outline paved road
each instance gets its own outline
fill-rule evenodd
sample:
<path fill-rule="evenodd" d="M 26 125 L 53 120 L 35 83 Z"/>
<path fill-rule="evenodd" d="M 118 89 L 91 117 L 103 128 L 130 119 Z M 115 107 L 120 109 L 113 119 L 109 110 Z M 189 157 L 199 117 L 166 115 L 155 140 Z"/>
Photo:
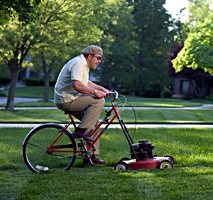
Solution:
<path fill-rule="evenodd" d="M 135 128 L 133 127 L 140 128 L 202 128 L 204 127 L 209 128 L 213 128 L 213 125 L 207 124 L 138 124 L 136 125 L 132 124 L 128 124 L 127 127 L 130 128 Z M 176 109 L 174 110 L 185 109 L 191 110 L 200 109 L 213 109 L 213 104 L 205 104 L 202 106 L 189 107 L 173 108 L 168 108 L 148 107 L 134 107 L 135 110 L 140 109 Z M 31 124 L 25 123 L 20 124 L 14 123 L 0 123 L 0 128 L 19 127 L 27 127 L 32 128 L 39 125 L 40 124 Z M 15 103 L 20 102 L 34 102 L 42 99 L 34 98 L 20 98 L 16 97 L 14 101 Z M 19 110 L 23 109 L 27 110 L 28 109 L 35 109 L 35 107 L 17 107 L 14 109 L 19 109 Z M 0 105 L 6 103 L 6 98 L 4 97 L 0 97 Z M 55 107 L 36 107 L 36 109 L 58 109 Z M 112 128 L 116 128 L 121 127 L 118 125 L 113 125 Z M 127 107 L 124 109 L 132 109 L 131 107 Z M 0 109 L 4 109 L 4 107 L 0 107 Z"/>

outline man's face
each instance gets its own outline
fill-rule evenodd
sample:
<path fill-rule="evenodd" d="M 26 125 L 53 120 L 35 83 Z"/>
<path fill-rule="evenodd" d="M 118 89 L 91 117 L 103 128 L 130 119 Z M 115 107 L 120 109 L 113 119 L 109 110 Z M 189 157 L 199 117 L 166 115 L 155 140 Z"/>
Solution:
<path fill-rule="evenodd" d="M 97 54 L 93 55 L 89 55 L 88 59 L 89 57 L 88 61 L 89 59 L 89 67 L 93 69 L 96 69 L 97 67 L 101 62 L 102 56 L 100 54 Z"/>

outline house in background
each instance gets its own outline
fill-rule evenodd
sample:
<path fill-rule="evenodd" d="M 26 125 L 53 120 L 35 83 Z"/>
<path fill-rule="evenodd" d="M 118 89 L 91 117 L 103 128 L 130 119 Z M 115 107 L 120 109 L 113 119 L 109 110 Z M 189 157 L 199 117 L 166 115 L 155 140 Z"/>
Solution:
<path fill-rule="evenodd" d="M 176 98 L 186 99 L 199 98 L 204 98 L 208 96 L 213 95 L 213 76 L 208 73 L 206 73 L 201 69 L 195 70 L 187 68 L 183 68 L 185 69 L 181 72 L 174 74 L 173 75 L 174 80 L 173 81 L 173 97 Z"/>

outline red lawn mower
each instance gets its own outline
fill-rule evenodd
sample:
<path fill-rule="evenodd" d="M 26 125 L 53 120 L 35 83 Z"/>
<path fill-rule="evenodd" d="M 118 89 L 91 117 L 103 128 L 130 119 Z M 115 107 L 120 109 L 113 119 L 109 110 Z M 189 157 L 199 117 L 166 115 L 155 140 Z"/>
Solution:
<path fill-rule="evenodd" d="M 153 154 L 154 145 L 147 140 L 148 139 L 143 139 L 139 141 L 139 143 L 134 144 L 129 136 L 130 135 L 127 135 L 130 146 L 130 152 L 131 158 L 123 157 L 125 158 L 120 159 L 120 161 L 116 163 L 114 169 L 119 171 L 143 169 L 153 169 L 157 168 L 162 169 L 168 169 L 173 167 L 174 161 L 173 157 L 169 155 L 167 155 L 163 157 L 159 157 Z"/>
<path fill-rule="evenodd" d="M 123 157 L 125 158 L 120 159 L 120 161 L 115 164 L 114 169 L 119 171 L 126 170 L 148 169 L 152 169 L 156 168 L 163 169 L 167 169 L 172 168 L 174 163 L 174 159 L 171 155 L 167 155 L 163 157 L 159 157 L 153 154 L 154 145 L 146 139 L 141 139 L 138 143 L 134 143 L 132 138 L 129 133 L 122 119 L 120 117 L 119 121 L 119 125 L 120 123 L 123 132 L 129 144 L 130 148 L 130 154 L 131 158 Z"/>
<path fill-rule="evenodd" d="M 132 138 L 129 132 L 128 131 L 123 119 L 122 119 L 118 110 L 119 102 L 116 106 L 114 102 L 118 99 L 118 93 L 115 91 L 111 93 L 114 95 L 114 99 L 111 101 L 112 105 L 112 109 L 110 111 L 106 112 L 106 118 L 110 116 L 113 110 L 115 114 L 110 121 L 111 122 L 107 121 L 108 125 L 105 129 L 106 130 L 109 125 L 110 124 L 111 124 L 114 119 L 117 118 L 121 128 L 128 142 L 130 149 L 130 158 L 125 157 L 115 164 L 114 169 L 119 171 L 123 170 L 127 170 L 148 169 L 153 169 L 157 168 L 162 169 L 167 169 L 172 168 L 174 163 L 174 159 L 172 156 L 168 155 L 161 157 L 156 156 L 153 152 L 154 146 L 147 139 L 143 139 L 139 140 L 139 143 L 134 143 Z M 131 106 L 134 112 L 135 116 L 135 122 L 136 120 L 136 115 L 133 107 Z M 123 108 L 126 103 L 126 99 L 125 97 L 125 101 L 124 105 L 122 102 L 122 106 Z"/>

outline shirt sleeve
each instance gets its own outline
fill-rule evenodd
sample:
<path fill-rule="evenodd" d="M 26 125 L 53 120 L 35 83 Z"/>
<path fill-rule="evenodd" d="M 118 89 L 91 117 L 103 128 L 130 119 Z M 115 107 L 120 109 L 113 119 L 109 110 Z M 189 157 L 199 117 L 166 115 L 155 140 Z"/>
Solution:
<path fill-rule="evenodd" d="M 71 80 L 78 80 L 82 82 L 83 81 L 85 66 L 83 64 L 79 63 L 77 65 L 77 63 L 73 65 L 71 69 Z"/>

